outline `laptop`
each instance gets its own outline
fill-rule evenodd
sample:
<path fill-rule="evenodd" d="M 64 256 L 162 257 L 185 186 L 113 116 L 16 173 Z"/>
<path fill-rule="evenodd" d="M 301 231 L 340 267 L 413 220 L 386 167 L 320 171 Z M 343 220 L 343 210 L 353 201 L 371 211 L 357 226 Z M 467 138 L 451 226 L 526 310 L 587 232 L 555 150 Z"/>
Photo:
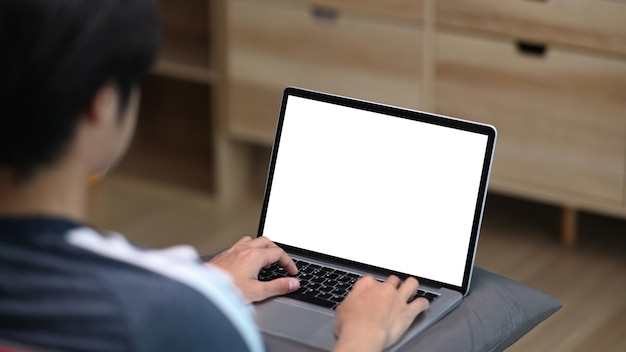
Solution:
<path fill-rule="evenodd" d="M 388 350 L 396 351 L 459 305 L 469 289 L 496 139 L 496 129 L 491 126 L 448 117 L 291 87 L 284 90 L 269 168 L 258 236 L 266 236 L 286 251 L 297 263 L 302 288 L 291 295 L 272 298 L 256 304 L 258 325 L 263 332 L 329 351 L 337 343 L 333 328 L 335 310 L 359 276 L 370 274 L 383 282 L 391 273 L 402 278 L 414 276 L 421 282 L 419 295 L 431 300 L 430 309 L 420 314 L 400 341 Z M 259 280 L 269 280 L 288 274 L 275 265 L 260 272 Z"/>

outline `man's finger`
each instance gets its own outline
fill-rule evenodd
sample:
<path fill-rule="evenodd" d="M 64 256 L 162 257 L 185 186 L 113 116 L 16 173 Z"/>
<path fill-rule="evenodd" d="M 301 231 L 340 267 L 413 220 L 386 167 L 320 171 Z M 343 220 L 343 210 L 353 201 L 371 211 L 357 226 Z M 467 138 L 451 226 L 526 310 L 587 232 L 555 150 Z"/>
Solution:
<path fill-rule="evenodd" d="M 412 316 L 415 317 L 422 312 L 429 308 L 429 302 L 426 298 L 422 297 L 419 297 L 411 302 L 408 306 Z"/>
<path fill-rule="evenodd" d="M 296 275 L 299 271 L 296 265 L 293 260 L 287 253 L 283 251 L 285 254 L 279 258 L 278 263 L 278 265 L 284 268 L 288 273 L 292 275 Z"/>
<path fill-rule="evenodd" d="M 297 290 L 300 288 L 300 283 L 298 279 L 294 278 L 279 278 L 270 281 L 264 282 L 259 282 L 259 288 L 258 292 L 260 296 L 259 301 L 270 297 L 287 294 Z"/>
<path fill-rule="evenodd" d="M 295 270 L 294 274 L 297 273 L 297 269 L 291 258 L 287 254 L 284 250 L 278 247 L 272 248 L 265 248 L 253 249 L 254 253 L 254 256 L 258 262 L 259 267 L 265 267 L 277 263 L 283 268 L 290 267 L 290 273 Z"/>
<path fill-rule="evenodd" d="M 401 282 L 400 278 L 394 275 L 390 275 L 392 276 L 389 276 L 385 282 L 385 283 L 390 284 L 394 287 L 397 288 L 400 286 Z"/>
<path fill-rule="evenodd" d="M 408 277 L 400 287 L 399 290 L 400 297 L 407 301 L 412 297 L 414 296 L 417 291 L 419 285 L 418 281 L 414 278 L 412 277 Z"/>
<path fill-rule="evenodd" d="M 287 255 L 282 248 L 277 245 L 268 238 L 266 237 L 259 237 L 253 241 L 256 248 L 278 249 L 283 252 L 280 257 L 269 264 L 278 263 L 279 267 L 280 266 L 284 268 L 289 274 L 294 275 L 298 273 L 298 270 L 292 258 Z"/>
<path fill-rule="evenodd" d="M 249 243 L 250 246 L 256 248 L 266 248 L 279 247 L 276 245 L 266 237 L 265 236 L 261 236 L 256 238 Z"/>
<path fill-rule="evenodd" d="M 264 267 L 276 263 L 280 266 L 284 268 L 288 273 L 294 275 L 298 273 L 298 270 L 293 260 L 281 247 L 275 246 L 276 247 L 264 248 L 258 249 L 260 254 L 260 258 L 262 262 L 258 264 Z"/>
<path fill-rule="evenodd" d="M 366 287 L 370 287 L 375 284 L 380 283 L 373 276 L 369 275 L 365 275 L 360 278 L 354 283 L 352 291 L 358 287 L 360 288 L 362 286 Z"/>
<path fill-rule="evenodd" d="M 245 236 L 243 237 L 236 242 L 235 244 L 239 244 L 247 242 L 252 241 L 252 238 L 249 236 Z"/>

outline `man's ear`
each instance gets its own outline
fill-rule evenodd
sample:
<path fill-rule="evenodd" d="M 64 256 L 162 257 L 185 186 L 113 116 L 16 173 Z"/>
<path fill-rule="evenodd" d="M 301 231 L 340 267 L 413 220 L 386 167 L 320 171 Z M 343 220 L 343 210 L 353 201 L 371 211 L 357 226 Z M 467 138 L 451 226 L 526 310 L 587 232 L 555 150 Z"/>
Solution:
<path fill-rule="evenodd" d="M 111 83 L 107 83 L 99 88 L 94 95 L 89 106 L 85 112 L 85 118 L 87 123 L 97 124 L 108 123 L 112 120 L 117 118 L 118 112 L 118 103 L 119 105 L 117 89 L 115 85 Z"/>

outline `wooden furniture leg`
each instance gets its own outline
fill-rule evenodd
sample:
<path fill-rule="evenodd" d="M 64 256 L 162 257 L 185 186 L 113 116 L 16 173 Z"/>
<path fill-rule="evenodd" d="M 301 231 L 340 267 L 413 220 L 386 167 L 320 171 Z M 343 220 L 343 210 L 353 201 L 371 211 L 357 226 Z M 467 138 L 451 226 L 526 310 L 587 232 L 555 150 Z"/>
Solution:
<path fill-rule="evenodd" d="M 562 244 L 568 247 L 571 247 L 575 245 L 577 239 L 578 225 L 578 214 L 577 210 L 571 207 L 563 207 L 561 217 L 561 233 L 560 235 Z"/>

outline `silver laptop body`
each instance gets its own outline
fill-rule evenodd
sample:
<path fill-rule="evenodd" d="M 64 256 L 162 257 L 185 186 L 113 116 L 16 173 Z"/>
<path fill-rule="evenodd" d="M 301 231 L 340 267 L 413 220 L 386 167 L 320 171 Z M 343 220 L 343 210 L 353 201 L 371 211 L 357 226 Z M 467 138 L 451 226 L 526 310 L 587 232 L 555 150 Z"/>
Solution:
<path fill-rule="evenodd" d="M 295 260 L 331 268 L 339 273 L 362 275 L 369 274 L 383 280 L 392 273 L 402 278 L 414 275 L 420 282 L 420 288 L 434 298 L 429 309 L 418 317 L 401 340 L 389 349 L 395 351 L 459 305 L 469 289 L 497 132 L 493 126 L 290 87 L 284 91 L 268 175 L 258 236 L 266 236 L 287 251 Z M 334 308 L 302 301 L 297 294 L 292 297 L 277 297 L 256 304 L 258 325 L 263 332 L 330 351 L 337 341 L 334 332 Z"/>

